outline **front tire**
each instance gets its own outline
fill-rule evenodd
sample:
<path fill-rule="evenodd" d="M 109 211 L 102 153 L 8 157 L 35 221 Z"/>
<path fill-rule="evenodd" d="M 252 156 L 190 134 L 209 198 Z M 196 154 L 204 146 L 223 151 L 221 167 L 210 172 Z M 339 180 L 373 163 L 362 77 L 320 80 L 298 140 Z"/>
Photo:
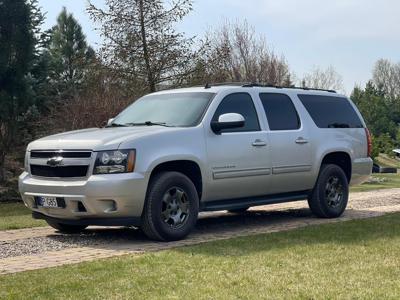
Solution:
<path fill-rule="evenodd" d="M 195 187 L 193 183 L 188 177 L 181 173 L 177 172 L 163 172 L 156 175 L 151 179 L 148 190 L 144 210 L 142 216 L 142 231 L 151 239 L 161 241 L 172 241 L 182 239 L 188 235 L 196 224 L 199 210 L 199 198 Z"/>
<path fill-rule="evenodd" d="M 347 207 L 349 191 L 349 187 L 348 180 L 342 168 L 333 164 L 321 165 L 320 173 L 316 184 L 311 195 L 308 199 L 309 206 L 313 214 L 322 218 L 336 218 L 341 216 Z"/>
<path fill-rule="evenodd" d="M 82 231 L 88 227 L 84 225 L 74 225 L 64 224 L 47 220 L 45 221 L 52 227 L 62 233 L 70 234 L 74 233 L 78 233 Z"/>

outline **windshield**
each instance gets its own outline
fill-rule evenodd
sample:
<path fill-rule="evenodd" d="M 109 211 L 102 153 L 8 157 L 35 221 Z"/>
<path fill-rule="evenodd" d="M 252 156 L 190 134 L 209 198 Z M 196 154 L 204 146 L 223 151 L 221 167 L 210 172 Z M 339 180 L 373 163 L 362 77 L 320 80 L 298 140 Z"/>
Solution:
<path fill-rule="evenodd" d="M 124 125 L 128 126 L 151 125 L 161 125 L 177 127 L 188 127 L 197 125 L 200 121 L 210 101 L 215 94 L 214 93 L 199 92 L 195 93 L 176 93 L 153 95 L 144 96 L 136 101 L 117 116 L 111 125 Z"/>

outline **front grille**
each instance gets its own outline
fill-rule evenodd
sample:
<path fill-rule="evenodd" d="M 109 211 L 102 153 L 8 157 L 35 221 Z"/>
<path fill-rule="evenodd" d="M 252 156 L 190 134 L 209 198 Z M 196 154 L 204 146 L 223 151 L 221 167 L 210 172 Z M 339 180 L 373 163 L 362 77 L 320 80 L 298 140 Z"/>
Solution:
<path fill-rule="evenodd" d="M 61 150 L 56 149 L 54 150 L 34 150 L 30 152 L 29 162 L 31 175 L 36 176 L 54 178 L 63 178 L 86 177 L 88 173 L 88 169 L 91 164 L 92 150 Z"/>
<path fill-rule="evenodd" d="M 30 157 L 33 158 L 50 158 L 60 156 L 64 158 L 90 158 L 91 156 L 91 152 L 89 151 L 76 151 L 72 152 L 64 151 L 31 151 Z"/>
<path fill-rule="evenodd" d="M 63 166 L 53 167 L 41 165 L 30 165 L 31 173 L 31 174 L 35 176 L 48 177 L 63 177 L 67 178 L 76 177 L 83 177 L 87 176 L 88 166 Z"/>

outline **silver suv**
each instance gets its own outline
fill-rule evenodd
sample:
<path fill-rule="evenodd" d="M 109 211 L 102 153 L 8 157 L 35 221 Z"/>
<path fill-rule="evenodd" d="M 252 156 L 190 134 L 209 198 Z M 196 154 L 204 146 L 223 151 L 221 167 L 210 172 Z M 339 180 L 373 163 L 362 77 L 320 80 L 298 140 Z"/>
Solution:
<path fill-rule="evenodd" d="M 158 92 L 142 97 L 109 122 L 105 128 L 94 128 L 63 133 L 43 138 L 30 143 L 26 151 L 25 170 L 19 179 L 19 188 L 24 202 L 33 212 L 33 218 L 44 219 L 53 227 L 63 232 L 77 232 L 90 225 L 139 226 L 152 239 L 164 241 L 182 239 L 193 229 L 200 211 L 228 210 L 233 213 L 240 213 L 253 206 L 307 199 L 312 212 L 320 218 L 338 218 L 346 208 L 350 184 L 360 184 L 368 178 L 372 168 L 370 135 L 358 110 L 349 99 L 332 91 L 268 87 L 252 84 L 241 86 L 208 86 Z"/>

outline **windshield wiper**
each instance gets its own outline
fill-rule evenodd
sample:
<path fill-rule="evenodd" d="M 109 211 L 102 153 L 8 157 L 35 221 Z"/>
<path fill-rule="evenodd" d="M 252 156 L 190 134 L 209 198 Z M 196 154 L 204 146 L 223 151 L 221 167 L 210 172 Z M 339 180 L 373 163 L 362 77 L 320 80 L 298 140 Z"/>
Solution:
<path fill-rule="evenodd" d="M 164 122 L 159 122 L 145 121 L 147 122 L 137 123 L 127 123 L 124 125 L 131 126 L 160 126 L 169 127 L 173 127 L 175 126 L 168 125 Z"/>
<path fill-rule="evenodd" d="M 104 127 L 107 127 L 105 128 L 114 127 L 126 127 L 128 126 L 124 124 L 112 123 L 110 124 Z"/>
<path fill-rule="evenodd" d="M 331 123 L 333 124 L 329 124 L 328 127 L 329 128 L 350 128 L 350 125 L 345 123 Z"/>

